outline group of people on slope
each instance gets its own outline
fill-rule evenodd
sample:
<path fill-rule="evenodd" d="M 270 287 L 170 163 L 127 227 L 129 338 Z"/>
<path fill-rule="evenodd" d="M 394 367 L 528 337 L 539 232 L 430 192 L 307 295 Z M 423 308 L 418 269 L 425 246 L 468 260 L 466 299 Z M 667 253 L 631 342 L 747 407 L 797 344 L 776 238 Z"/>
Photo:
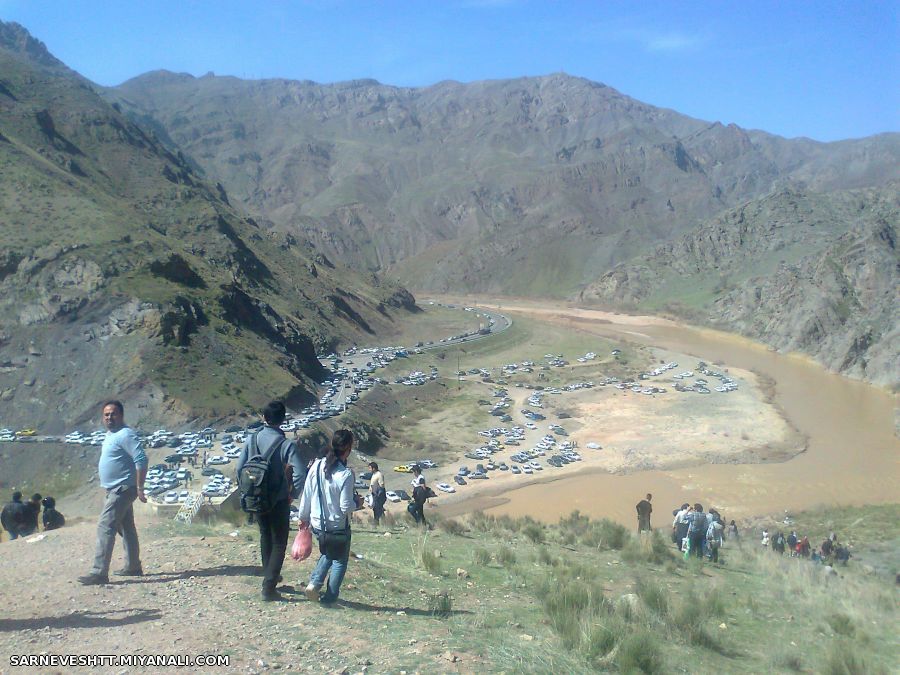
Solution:
<path fill-rule="evenodd" d="M 846 564 L 851 556 L 849 549 L 838 541 L 837 535 L 833 532 L 822 542 L 818 549 L 811 546 L 808 536 L 800 537 L 794 529 L 786 536 L 782 530 L 778 530 L 771 536 L 768 529 L 763 529 L 760 543 L 764 547 L 782 555 L 788 552 L 790 557 L 803 558 L 827 564 L 839 563 Z"/>
<path fill-rule="evenodd" d="M 327 605 L 337 600 L 350 554 L 350 513 L 362 505 L 362 500 L 354 491 L 354 474 L 346 465 L 355 439 L 349 430 L 337 431 L 320 459 L 305 465 L 295 443 L 287 438 L 279 427 L 285 419 L 286 409 L 281 401 L 272 401 L 263 410 L 264 426 L 245 443 L 237 464 L 238 477 L 247 461 L 265 456 L 269 469 L 266 473 L 268 504 L 255 517 L 260 533 L 260 548 L 263 571 L 262 598 L 267 601 L 281 598 L 276 587 L 280 582 L 289 531 L 291 502 L 299 498 L 301 525 L 310 527 L 320 542 L 320 557 L 306 588 L 306 596 Z M 89 573 L 79 578 L 79 582 L 86 585 L 107 584 L 116 534 L 122 535 L 126 563 L 115 574 L 121 576 L 142 576 L 143 572 L 133 508 L 135 500 L 146 501 L 144 486 L 148 463 L 140 438 L 124 421 L 124 406 L 119 400 L 104 403 L 102 416 L 107 432 L 102 445 L 98 469 L 101 485 L 106 491 L 106 499 L 98 523 L 94 563 Z M 327 578 L 327 590 L 320 594 Z"/>
<path fill-rule="evenodd" d="M 65 525 L 65 518 L 56 508 L 56 500 L 52 497 L 43 497 L 38 493 L 33 494 L 30 500 L 26 502 L 21 501 L 23 496 L 19 490 L 12 493 L 12 501 L 6 504 L 0 513 L 0 523 L 9 535 L 10 540 L 32 535 L 39 530 L 39 520 L 45 531 L 57 529 Z"/>
<path fill-rule="evenodd" d="M 673 511 L 672 536 L 672 541 L 678 549 L 684 552 L 686 557 L 692 555 L 702 559 L 704 556 L 715 563 L 719 563 L 719 551 L 727 536 L 732 537 L 739 542 L 739 535 L 737 526 L 733 519 L 726 528 L 723 518 L 719 512 L 713 509 L 705 513 L 702 504 L 696 503 L 692 505 L 685 503 Z"/>

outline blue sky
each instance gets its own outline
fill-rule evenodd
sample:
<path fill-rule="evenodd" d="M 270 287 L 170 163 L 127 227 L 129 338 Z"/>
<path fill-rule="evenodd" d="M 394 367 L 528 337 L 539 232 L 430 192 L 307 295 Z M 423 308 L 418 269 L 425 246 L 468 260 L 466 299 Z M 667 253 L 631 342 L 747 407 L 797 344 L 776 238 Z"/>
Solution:
<path fill-rule="evenodd" d="M 200 75 L 210 71 L 246 78 L 279 77 L 330 82 L 366 77 L 401 86 L 425 86 L 443 80 L 471 81 L 564 72 L 608 84 L 631 97 L 702 119 L 761 129 L 787 137 L 804 136 L 826 141 L 900 130 L 900 0 L 683 2 L 479 0 L 357 2 L 349 0 L 272 2 L 185 0 L 0 0 L 0 20 L 20 22 L 61 60 L 98 84 L 113 85 L 147 71 L 161 68 Z"/>

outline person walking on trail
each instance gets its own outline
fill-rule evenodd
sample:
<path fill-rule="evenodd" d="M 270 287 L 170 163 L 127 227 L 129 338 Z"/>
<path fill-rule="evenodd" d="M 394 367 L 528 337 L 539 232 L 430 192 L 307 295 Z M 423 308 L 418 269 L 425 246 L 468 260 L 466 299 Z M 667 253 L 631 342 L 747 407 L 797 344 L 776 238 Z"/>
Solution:
<path fill-rule="evenodd" d="M 287 439 L 283 431 L 279 428 L 286 418 L 286 408 L 282 401 L 271 401 L 262 411 L 265 425 L 245 441 L 236 466 L 236 473 L 239 481 L 248 479 L 242 477 L 242 470 L 248 461 L 268 458 L 264 480 L 265 504 L 260 506 L 260 510 L 252 513 L 258 525 L 260 536 L 260 549 L 263 577 L 261 594 L 264 601 L 274 601 L 282 599 L 276 588 L 280 581 L 290 528 L 290 503 L 302 490 L 306 476 L 306 470 L 295 443 Z M 246 483 L 241 489 L 244 495 Z"/>
<path fill-rule="evenodd" d="M 703 546 L 707 528 L 707 518 L 700 503 L 696 503 L 687 517 L 688 521 L 688 526 L 689 552 L 697 557 L 702 559 L 703 553 Z"/>
<path fill-rule="evenodd" d="M 138 534 L 135 526 L 133 504 L 136 499 L 147 502 L 144 487 L 148 461 L 138 434 L 124 423 L 124 406 L 119 400 L 110 400 L 103 405 L 102 416 L 107 432 L 102 445 L 98 469 L 101 487 L 106 488 L 106 499 L 98 522 L 96 548 L 93 565 L 89 574 L 78 578 L 79 582 L 85 585 L 108 584 L 108 575 L 116 534 L 120 534 L 124 543 L 125 554 L 124 567 L 113 574 L 120 576 L 141 576 L 143 572 L 140 558 Z"/>
<path fill-rule="evenodd" d="M 28 516 L 28 508 L 22 501 L 22 494 L 19 490 L 12 493 L 12 501 L 5 505 L 0 515 L 0 522 L 2 526 L 10 535 L 10 540 L 14 540 L 23 535 L 25 530 Z"/>
<path fill-rule="evenodd" d="M 352 432 L 341 428 L 334 433 L 324 457 L 315 462 L 308 473 L 299 506 L 299 516 L 302 524 L 311 524 L 313 534 L 319 541 L 320 557 L 304 591 L 307 598 L 330 606 L 338 600 L 341 585 L 348 566 L 351 539 L 350 514 L 361 505 L 361 499 L 354 492 L 355 477 L 347 464 L 354 440 Z M 324 595 L 320 593 L 327 575 L 327 586 Z"/>
<path fill-rule="evenodd" d="M 373 461 L 369 463 L 369 468 L 372 473 L 370 480 L 370 492 L 372 509 L 376 526 L 378 526 L 385 513 L 384 507 L 387 500 L 383 473 L 380 471 L 377 463 Z"/>
<path fill-rule="evenodd" d="M 637 503 L 636 508 L 638 520 L 638 533 L 645 531 L 651 532 L 650 518 L 652 511 L 652 507 L 651 502 L 652 498 L 652 494 L 648 493 L 645 499 L 643 499 Z"/>

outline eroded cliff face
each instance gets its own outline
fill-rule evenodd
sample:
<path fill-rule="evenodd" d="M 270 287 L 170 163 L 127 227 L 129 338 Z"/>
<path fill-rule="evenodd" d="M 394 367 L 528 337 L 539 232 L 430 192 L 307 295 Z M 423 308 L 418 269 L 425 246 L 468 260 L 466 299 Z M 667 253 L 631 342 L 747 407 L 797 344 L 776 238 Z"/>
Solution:
<path fill-rule="evenodd" d="M 663 310 L 687 318 L 745 334 L 782 350 L 808 353 L 833 371 L 894 388 L 900 384 L 900 297 L 900 256 L 897 249 L 900 200 L 895 186 L 877 190 L 860 190 L 825 195 L 792 191 L 782 192 L 735 209 L 651 254 L 618 266 L 582 292 L 583 300 L 639 309 Z"/>
<path fill-rule="evenodd" d="M 55 59 L 20 27 L 0 22 L 0 389 L 4 425 L 29 425 L 53 432 L 96 415 L 96 404 L 112 395 L 129 401 L 132 422 L 178 422 L 197 416 L 226 416 L 250 410 L 277 396 L 291 395 L 295 401 L 311 400 L 323 371 L 315 351 L 390 332 L 416 305 L 411 295 L 395 284 L 332 263 L 307 240 L 270 231 L 231 206 L 223 187 L 208 184 L 178 151 L 167 148 L 154 135 L 98 96 L 92 85 Z M 340 296 L 341 307 L 328 299 Z"/>

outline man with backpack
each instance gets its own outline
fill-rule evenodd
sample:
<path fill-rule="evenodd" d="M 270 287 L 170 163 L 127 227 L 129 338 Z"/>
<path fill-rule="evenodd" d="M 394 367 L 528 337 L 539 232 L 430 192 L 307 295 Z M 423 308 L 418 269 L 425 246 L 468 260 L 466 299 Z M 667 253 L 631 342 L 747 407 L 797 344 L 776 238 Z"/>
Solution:
<path fill-rule="evenodd" d="M 263 410 L 265 425 L 247 439 L 238 460 L 236 470 L 241 496 L 241 508 L 257 521 L 260 532 L 260 546 L 263 571 L 262 596 L 263 601 L 273 601 L 282 598 L 275 588 L 281 579 L 281 572 L 288 540 L 290 521 L 290 502 L 301 493 L 306 477 L 306 470 L 295 443 L 287 439 L 279 427 L 286 417 L 286 410 L 282 401 L 272 401 Z"/>

